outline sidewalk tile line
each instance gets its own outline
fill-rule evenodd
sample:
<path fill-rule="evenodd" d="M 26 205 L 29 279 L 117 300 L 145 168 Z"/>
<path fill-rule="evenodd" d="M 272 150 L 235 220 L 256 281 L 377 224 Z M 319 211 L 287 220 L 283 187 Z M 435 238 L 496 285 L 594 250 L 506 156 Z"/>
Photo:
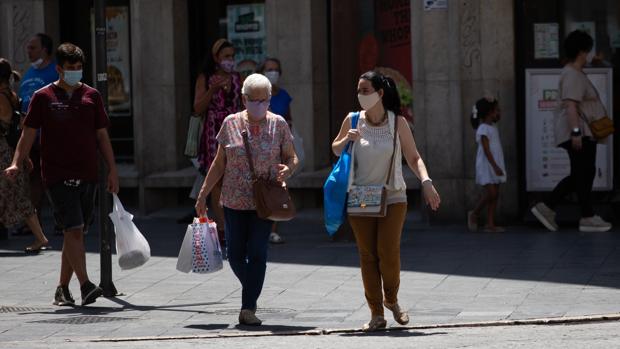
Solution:
<path fill-rule="evenodd" d="M 394 327 L 388 328 L 382 331 L 403 331 L 433 329 L 470 328 L 514 326 L 526 326 L 524 325 L 539 326 L 565 324 L 580 324 L 601 322 L 620 321 L 620 313 L 615 313 L 611 314 L 591 315 L 568 317 L 540 318 L 531 319 L 491 321 L 435 324 L 429 325 L 418 325 Z M 347 329 L 321 329 L 302 331 L 288 331 L 276 332 L 270 331 L 245 333 L 247 332 L 222 333 L 201 335 L 173 336 L 156 336 L 134 337 L 84 339 L 85 341 L 92 342 L 121 342 L 154 341 L 189 340 L 198 339 L 231 338 L 282 336 L 330 335 L 335 334 L 358 333 L 363 331 L 358 328 L 351 328 Z"/>

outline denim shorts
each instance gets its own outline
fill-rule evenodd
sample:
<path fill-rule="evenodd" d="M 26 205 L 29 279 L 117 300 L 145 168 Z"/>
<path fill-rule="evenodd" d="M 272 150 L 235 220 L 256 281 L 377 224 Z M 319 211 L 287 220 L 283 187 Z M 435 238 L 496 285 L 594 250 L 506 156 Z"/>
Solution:
<path fill-rule="evenodd" d="M 79 228 L 87 229 L 92 223 L 94 216 L 94 212 L 97 188 L 97 184 L 78 180 L 65 180 L 67 181 L 57 183 L 48 187 L 47 191 L 47 195 L 52 206 L 57 227 L 64 231 Z"/>

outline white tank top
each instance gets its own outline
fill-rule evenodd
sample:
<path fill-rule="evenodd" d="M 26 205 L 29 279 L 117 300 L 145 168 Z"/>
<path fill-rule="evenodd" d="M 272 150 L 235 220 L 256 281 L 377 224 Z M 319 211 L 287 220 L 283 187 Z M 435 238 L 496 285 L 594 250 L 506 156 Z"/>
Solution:
<path fill-rule="evenodd" d="M 352 171 L 354 175 L 352 181 L 352 185 L 386 185 L 389 168 L 394 165 L 392 179 L 387 187 L 388 191 L 387 200 L 387 204 L 407 202 L 406 191 L 402 174 L 402 166 L 394 166 L 401 163 L 400 141 L 397 141 L 397 150 L 393 146 L 393 126 L 395 118 L 391 112 L 389 122 L 384 125 L 375 127 L 367 123 L 364 117 L 360 117 L 358 124 L 358 128 L 360 132 L 360 139 L 354 144 L 353 159 L 353 167 Z M 394 150 L 394 164 L 390 163 Z"/>

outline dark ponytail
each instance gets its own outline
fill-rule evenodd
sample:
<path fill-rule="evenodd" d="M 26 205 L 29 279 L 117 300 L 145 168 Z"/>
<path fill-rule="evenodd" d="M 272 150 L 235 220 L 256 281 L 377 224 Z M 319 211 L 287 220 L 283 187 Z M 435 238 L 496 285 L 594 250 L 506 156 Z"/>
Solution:
<path fill-rule="evenodd" d="M 401 112 L 401 105 L 400 96 L 394 80 L 392 78 L 375 71 L 368 71 L 361 76 L 360 79 L 369 80 L 375 91 L 384 90 L 382 101 L 385 109 L 391 111 L 398 116 Z"/>
<path fill-rule="evenodd" d="M 482 98 L 478 100 L 472 108 L 472 112 L 470 116 L 470 121 L 472 126 L 474 130 L 478 128 L 480 124 L 486 117 L 490 113 L 497 107 L 498 103 L 497 99 L 490 97 Z"/>

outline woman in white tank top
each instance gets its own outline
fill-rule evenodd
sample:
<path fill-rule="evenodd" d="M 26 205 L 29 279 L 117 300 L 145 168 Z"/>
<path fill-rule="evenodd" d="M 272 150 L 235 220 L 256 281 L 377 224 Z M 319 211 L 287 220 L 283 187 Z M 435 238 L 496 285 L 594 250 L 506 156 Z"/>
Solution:
<path fill-rule="evenodd" d="M 387 193 L 387 213 L 385 217 L 372 217 L 350 216 L 348 218 L 356 238 L 359 254 L 366 299 L 371 311 L 371 320 L 362 327 L 369 332 L 386 327 L 387 323 L 384 317 L 384 306 L 392 312 L 395 320 L 402 325 L 409 323 L 408 313 L 400 307 L 397 296 L 400 282 L 400 239 L 407 211 L 406 185 L 402 173 L 402 157 L 404 156 L 409 166 L 422 182 L 422 188 L 426 202 L 433 210 L 438 210 L 440 198 L 429 177 L 424 163 L 416 147 L 412 133 L 405 118 L 398 115 L 400 111 L 400 98 L 393 79 L 372 71 L 361 75 L 358 84 L 358 98 L 362 109 L 356 129 L 351 129 L 351 114 L 345 118 L 339 133 L 332 144 L 332 150 L 339 157 L 348 142 L 353 142 L 351 156 L 353 160 L 349 185 L 386 185 Z M 394 148 L 394 130 L 399 132 Z M 387 178 L 391 166 L 392 178 Z"/>

